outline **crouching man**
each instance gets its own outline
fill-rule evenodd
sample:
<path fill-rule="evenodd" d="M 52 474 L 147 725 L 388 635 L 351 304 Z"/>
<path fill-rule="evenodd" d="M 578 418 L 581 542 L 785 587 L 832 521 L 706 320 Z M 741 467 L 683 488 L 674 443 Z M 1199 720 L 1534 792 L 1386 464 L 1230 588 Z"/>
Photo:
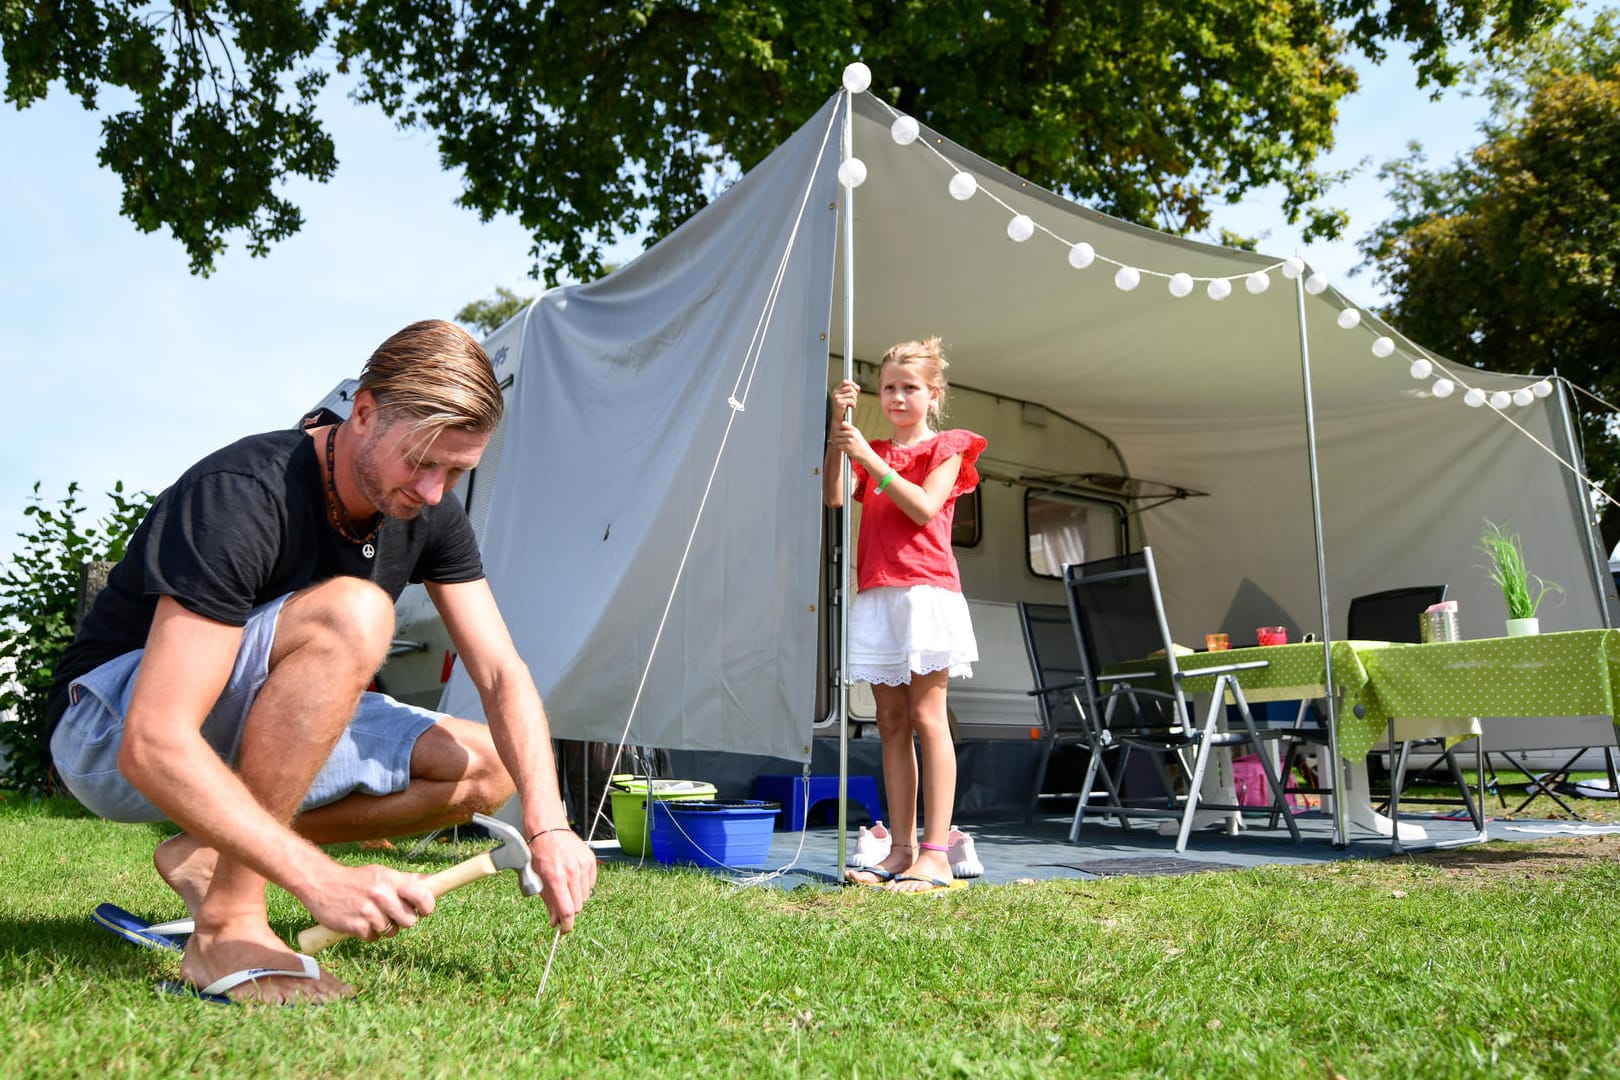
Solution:
<path fill-rule="evenodd" d="M 52 759 L 63 782 L 94 814 L 123 822 L 173 821 L 183 832 L 157 846 L 153 862 L 196 920 L 180 971 L 185 985 L 248 1001 L 324 1000 L 353 994 L 353 988 L 295 955 L 268 927 L 266 880 L 282 885 L 325 926 L 371 941 L 410 926 L 435 906 L 421 876 L 374 865 L 350 868 L 327 857 L 318 845 L 403 835 L 457 823 L 521 795 L 523 826 L 553 924 L 568 931 L 595 883 L 595 856 L 567 825 L 542 704 L 487 585 L 468 517 L 449 489 L 478 462 L 502 414 L 502 394 L 481 346 L 452 323 L 416 322 L 385 341 L 366 363 L 348 420 L 321 409 L 298 428 L 250 436 L 204 458 L 158 497 L 56 670 L 50 706 Z M 423 581 L 482 700 L 488 726 L 399 703 L 368 688 L 393 639 L 393 601 L 414 581 Z M 230 986 L 232 976 L 258 969 L 288 973 L 254 976 Z"/>

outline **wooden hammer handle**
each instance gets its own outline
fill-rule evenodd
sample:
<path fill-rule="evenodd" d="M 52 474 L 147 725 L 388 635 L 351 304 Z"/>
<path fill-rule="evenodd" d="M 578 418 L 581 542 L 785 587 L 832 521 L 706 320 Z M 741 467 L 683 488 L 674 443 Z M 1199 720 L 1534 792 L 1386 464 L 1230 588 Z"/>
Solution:
<path fill-rule="evenodd" d="M 490 853 L 485 852 L 423 879 L 436 898 L 472 882 L 499 872 Z M 298 945 L 301 952 L 312 954 L 352 935 L 317 924 L 301 932 L 298 937 Z"/>

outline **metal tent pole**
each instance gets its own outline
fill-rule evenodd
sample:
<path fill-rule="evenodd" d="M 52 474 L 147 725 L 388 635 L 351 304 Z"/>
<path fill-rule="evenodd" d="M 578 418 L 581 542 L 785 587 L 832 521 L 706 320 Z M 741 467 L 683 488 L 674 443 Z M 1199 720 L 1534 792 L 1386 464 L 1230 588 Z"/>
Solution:
<path fill-rule="evenodd" d="M 840 455 L 841 484 L 844 495 L 840 516 L 841 539 L 835 593 L 839 603 L 838 734 L 837 862 L 834 872 L 841 875 L 846 862 L 847 824 L 847 771 L 849 712 L 847 671 L 848 667 L 849 595 L 851 585 L 849 567 L 852 532 L 850 507 L 852 472 L 847 455 Z M 844 379 L 853 379 L 854 327 L 854 238 L 853 217 L 854 187 L 841 184 L 843 201 L 844 298 L 843 361 Z M 853 155 L 853 94 L 845 89 L 841 161 L 848 161 Z M 846 410 L 845 419 L 853 422 L 853 410 Z"/>
<path fill-rule="evenodd" d="M 1333 845 L 1344 848 L 1348 842 L 1346 814 L 1345 784 L 1348 773 L 1338 751 L 1337 707 L 1332 668 L 1330 617 L 1321 508 L 1320 489 L 1310 358 L 1306 321 L 1304 272 L 1295 277 L 1311 502 L 1322 630 L 1321 641 L 1324 654 L 1324 690 L 1333 780 Z"/>
<path fill-rule="evenodd" d="M 1586 479 L 1586 465 L 1573 423 L 1573 414 L 1577 406 L 1571 391 L 1555 368 L 1552 379 L 1564 435 L 1566 455 L 1573 468 L 1569 469 L 1570 483 L 1582 515 L 1584 544 L 1598 589 L 1599 602 L 1605 627 L 1614 627 L 1614 614 L 1606 598 L 1614 588 L 1608 562 L 1608 553 L 1602 550 L 1599 523 L 1595 521 L 1590 487 Z"/>

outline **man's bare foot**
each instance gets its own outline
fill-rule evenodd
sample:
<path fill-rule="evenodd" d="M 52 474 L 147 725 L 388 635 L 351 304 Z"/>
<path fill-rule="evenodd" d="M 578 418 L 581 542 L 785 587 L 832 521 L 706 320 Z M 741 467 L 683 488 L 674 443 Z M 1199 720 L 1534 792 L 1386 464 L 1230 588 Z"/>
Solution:
<path fill-rule="evenodd" d="M 215 849 L 206 847 L 188 833 L 183 832 L 160 843 L 154 851 L 153 861 L 157 871 L 163 879 L 181 898 L 192 916 L 196 916 L 213 877 L 218 855 Z"/>
<path fill-rule="evenodd" d="M 254 968 L 298 971 L 302 962 L 264 923 L 254 927 L 251 920 L 217 932 L 199 928 L 188 941 L 180 971 L 182 982 L 200 989 L 231 973 Z M 352 997 L 357 993 L 354 988 L 322 969 L 318 978 L 312 979 L 289 976 L 264 976 L 245 982 L 225 992 L 235 1001 L 254 1004 L 317 1003 Z"/>
<path fill-rule="evenodd" d="M 894 876 L 906 871 L 912 863 L 913 848 L 901 845 L 891 845 L 890 854 L 874 867 L 849 870 L 845 873 L 846 880 L 856 884 L 871 885 L 883 885 L 892 881 Z"/>

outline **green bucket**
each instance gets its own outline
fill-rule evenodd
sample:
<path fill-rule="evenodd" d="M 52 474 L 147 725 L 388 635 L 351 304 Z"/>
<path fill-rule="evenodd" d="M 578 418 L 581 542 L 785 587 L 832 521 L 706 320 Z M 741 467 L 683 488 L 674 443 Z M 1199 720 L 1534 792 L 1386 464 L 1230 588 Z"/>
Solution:
<path fill-rule="evenodd" d="M 717 794 L 715 786 L 702 781 L 652 778 L 622 774 L 613 776 L 609 789 L 615 831 L 624 854 L 636 856 L 651 855 L 648 839 L 648 815 L 646 801 L 650 785 L 653 798 L 662 801 L 698 800 L 711 802 Z"/>

